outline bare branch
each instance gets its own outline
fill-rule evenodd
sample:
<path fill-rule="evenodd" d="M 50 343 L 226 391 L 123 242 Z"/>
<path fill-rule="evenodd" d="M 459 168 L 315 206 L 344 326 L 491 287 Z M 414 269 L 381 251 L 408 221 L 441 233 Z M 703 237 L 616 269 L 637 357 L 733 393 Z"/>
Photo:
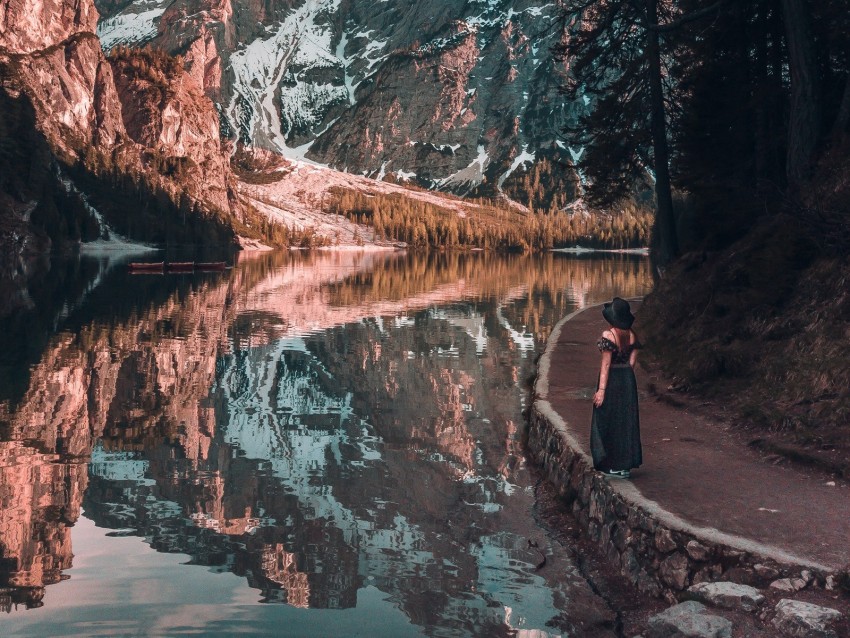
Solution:
<path fill-rule="evenodd" d="M 658 33 L 667 33 L 675 30 L 688 23 L 701 19 L 714 13 L 729 1 L 727 0 L 719 0 L 713 4 L 704 8 L 682 16 L 673 21 L 668 23 L 655 25 L 651 24 L 647 25 L 647 28 Z"/>

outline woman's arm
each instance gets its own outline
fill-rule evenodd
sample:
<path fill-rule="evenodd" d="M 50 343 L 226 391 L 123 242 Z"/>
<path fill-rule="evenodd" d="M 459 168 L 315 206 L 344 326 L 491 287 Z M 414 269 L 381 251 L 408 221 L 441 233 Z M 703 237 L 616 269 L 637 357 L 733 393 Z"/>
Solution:
<path fill-rule="evenodd" d="M 630 344 L 633 345 L 637 344 L 638 347 L 632 348 L 629 358 L 629 363 L 632 368 L 635 366 L 638 352 L 638 349 L 640 346 L 639 340 L 636 334 L 632 331 L 630 331 Z"/>
<path fill-rule="evenodd" d="M 593 403 L 595 407 L 599 407 L 603 404 L 608 380 L 610 366 L 612 357 L 612 353 L 606 350 L 602 352 L 600 375 L 599 382 L 599 387 L 593 398 Z"/>

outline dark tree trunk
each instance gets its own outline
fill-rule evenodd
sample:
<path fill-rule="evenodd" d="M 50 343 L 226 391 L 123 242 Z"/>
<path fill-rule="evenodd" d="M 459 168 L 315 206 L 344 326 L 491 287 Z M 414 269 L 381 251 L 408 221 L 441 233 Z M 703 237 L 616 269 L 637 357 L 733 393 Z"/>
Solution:
<path fill-rule="evenodd" d="M 815 150 L 819 140 L 821 124 L 821 99 L 817 63 L 811 29 L 810 11 L 807 0 L 782 0 L 782 8 L 788 47 L 791 82 L 791 102 L 786 159 L 786 172 L 791 190 L 798 190 L 803 182 L 809 177 Z"/>
<path fill-rule="evenodd" d="M 767 9 L 762 4 L 757 23 L 761 30 L 756 39 L 755 79 L 756 97 L 753 101 L 755 110 L 755 126 L 754 165 L 757 190 L 763 190 L 771 176 L 770 172 L 769 113 L 770 104 L 764 98 L 767 94 L 768 79 L 767 38 L 768 28 Z"/>
<path fill-rule="evenodd" d="M 746 3 L 733 3 L 730 9 L 730 29 L 736 45 L 734 52 L 737 62 L 732 69 L 739 106 L 734 114 L 733 126 L 737 129 L 737 137 L 741 140 L 740 152 L 751 158 L 754 154 L 755 141 L 754 139 L 755 119 L 751 105 L 753 101 L 752 91 L 753 83 L 753 76 L 752 62 L 749 51 L 752 37 L 749 26 L 752 18 L 751 7 Z M 754 166 L 747 161 L 746 169 L 738 177 L 738 184 L 743 187 L 751 187 L 756 180 Z"/>
<path fill-rule="evenodd" d="M 772 6 L 771 11 L 770 23 L 771 45 L 769 53 L 771 71 L 770 96 L 771 111 L 769 128 L 775 133 L 771 150 L 771 166 L 777 187 L 783 189 L 787 184 L 786 161 L 785 153 L 787 136 L 786 117 L 788 108 L 783 81 L 784 35 L 781 12 L 779 6 Z"/>
<path fill-rule="evenodd" d="M 673 208 L 669 167 L 669 154 L 662 77 L 659 32 L 653 28 L 658 26 L 658 0 L 646 0 L 647 24 L 647 45 L 646 52 L 649 72 L 651 129 L 653 144 L 656 204 L 655 239 L 657 247 L 656 263 L 663 268 L 678 255 L 678 245 L 675 218 Z"/>
<path fill-rule="evenodd" d="M 842 140 L 847 131 L 850 120 L 850 75 L 845 81 L 845 86 L 841 103 L 833 126 L 832 135 L 833 141 L 838 142 Z"/>

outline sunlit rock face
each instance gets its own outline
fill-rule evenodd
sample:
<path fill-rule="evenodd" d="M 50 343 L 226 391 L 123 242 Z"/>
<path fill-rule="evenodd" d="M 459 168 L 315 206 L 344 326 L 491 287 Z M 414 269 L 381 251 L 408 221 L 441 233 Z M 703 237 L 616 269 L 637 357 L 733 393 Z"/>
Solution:
<path fill-rule="evenodd" d="M 229 223 L 241 210 L 233 194 L 227 155 L 220 146 L 218 113 L 197 82 L 177 64 L 138 53 L 119 55 L 107 61 L 96 33 L 98 13 L 92 0 L 1 0 L 0 11 L 0 131 L 11 149 L 0 158 L 0 199 L 3 221 L 0 243 L 4 253 L 14 255 L 50 248 L 38 232 L 62 243 L 91 240 L 106 234 L 104 222 L 120 225 L 126 218 L 140 217 L 137 224 L 128 223 L 120 230 L 143 240 L 164 241 L 171 217 L 192 218 L 193 240 L 214 238 L 217 243 L 233 241 L 235 233 Z M 133 208 L 133 202 L 157 196 L 162 213 L 153 220 Z M 130 183 L 139 191 L 135 199 L 118 203 Z M 0 268 L 0 278 L 8 278 L 4 268 Z"/>
<path fill-rule="evenodd" d="M 85 32 L 94 33 L 99 15 L 92 0 L 0 0 L 0 48 L 12 53 L 26 54 L 56 45 L 78 33 Z"/>
<path fill-rule="evenodd" d="M 37 127 L 51 145 L 69 162 L 93 145 L 112 147 L 121 140 L 123 132 L 120 115 L 120 103 L 114 89 L 111 72 L 95 35 L 98 14 L 92 0 L 49 0 L 42 2 L 23 0 L 1 0 L 0 5 L 0 62 L 6 69 L 7 77 L 3 88 L 14 97 L 24 94 L 34 108 Z"/>
<path fill-rule="evenodd" d="M 552 48 L 565 35 L 558 4 L 539 0 L 421 1 L 320 0 L 316 2 L 293 1 L 270 4 L 245 0 L 178 0 L 170 4 L 153 0 L 136 0 L 119 4 L 104 0 L 98 3 L 102 16 L 98 32 L 106 48 L 122 43 L 147 44 L 184 56 L 185 67 L 220 106 L 224 133 L 259 146 L 324 162 L 334 167 L 381 178 L 388 176 L 413 180 L 425 186 L 465 191 L 486 182 L 501 187 L 545 157 L 569 165 L 581 149 L 567 149 L 561 142 L 561 129 L 579 115 L 585 104 L 567 104 L 557 90 L 565 83 L 567 67 L 553 57 Z"/>
<path fill-rule="evenodd" d="M 83 155 L 88 148 L 110 150 L 126 139 L 122 121 L 120 101 L 114 87 L 111 68 L 105 59 L 97 40 L 93 35 L 82 34 L 36 54 L 18 57 L 15 61 L 14 88 L 24 95 L 34 108 L 38 129 L 53 149 L 64 161 L 71 162 Z"/>
<path fill-rule="evenodd" d="M 195 199 L 212 206 L 217 210 L 229 212 L 231 207 L 228 198 L 229 181 L 231 177 L 228 159 L 221 147 L 218 116 L 213 104 L 203 93 L 195 79 L 174 65 L 164 69 L 160 66 L 143 66 L 142 61 L 147 62 L 147 57 L 136 58 L 133 54 L 109 58 L 120 103 L 119 111 L 129 137 L 142 148 L 154 151 L 166 161 L 176 162 L 182 160 L 184 165 L 166 169 L 181 172 L 178 186 Z"/>

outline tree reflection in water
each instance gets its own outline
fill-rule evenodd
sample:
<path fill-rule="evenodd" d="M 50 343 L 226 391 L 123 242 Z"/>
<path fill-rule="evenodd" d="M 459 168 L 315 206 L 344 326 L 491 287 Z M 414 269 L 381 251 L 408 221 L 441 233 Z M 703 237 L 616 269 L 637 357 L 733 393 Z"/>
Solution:
<path fill-rule="evenodd" d="M 555 322 L 568 311 L 618 295 L 644 294 L 651 285 L 647 259 L 618 256 L 591 259 L 470 253 L 392 254 L 343 252 L 305 254 L 277 253 L 249 256 L 230 272 L 199 277 L 133 277 L 118 269 L 98 274 L 99 282 L 78 305 L 54 295 L 29 312 L 39 321 L 16 315 L 7 321 L 45 326 L 38 355 L 7 356 L 3 379 L 28 374 L 28 384 L 8 384 L 0 392 L 0 603 L 8 610 L 50 604 L 50 585 L 73 576 L 71 530 L 83 511 L 99 526 L 142 537 L 157 551 L 187 553 L 193 562 L 238 574 L 266 600 L 311 609 L 351 608 L 366 585 L 386 593 L 413 623 L 430 635 L 510 635 L 515 627 L 571 633 L 606 616 L 604 608 L 573 569 L 552 576 L 536 575 L 526 539 L 533 499 L 520 445 L 521 413 L 534 360 Z M 19 339 L 19 330 L 6 330 L 6 341 Z"/>

